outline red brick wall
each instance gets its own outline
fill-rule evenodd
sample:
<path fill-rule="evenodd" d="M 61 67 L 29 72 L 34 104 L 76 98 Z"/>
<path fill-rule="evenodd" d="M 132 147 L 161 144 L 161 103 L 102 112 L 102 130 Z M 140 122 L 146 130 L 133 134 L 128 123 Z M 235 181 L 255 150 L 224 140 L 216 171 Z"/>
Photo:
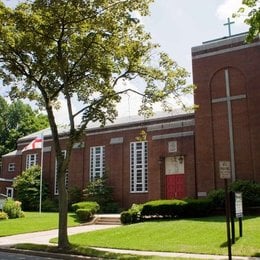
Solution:
<path fill-rule="evenodd" d="M 69 166 L 69 187 L 78 187 L 83 190 L 89 182 L 89 171 L 90 147 L 95 146 L 105 146 L 105 159 L 106 171 L 108 178 L 108 183 L 113 189 L 113 194 L 114 200 L 118 202 L 121 207 L 126 208 L 130 206 L 134 203 L 141 203 L 152 200 L 165 198 L 165 185 L 164 158 L 170 156 L 183 155 L 185 159 L 185 191 L 188 197 L 196 196 L 195 188 L 196 176 L 195 177 L 194 135 L 185 136 L 181 136 L 181 133 L 190 131 L 192 134 L 194 131 L 194 125 L 185 126 L 179 123 L 174 127 L 162 127 L 166 123 L 180 122 L 194 119 L 194 114 L 175 116 L 161 119 L 151 120 L 134 123 L 127 123 L 122 125 L 95 129 L 96 130 L 89 129 L 83 141 L 84 147 L 73 149 Z M 140 136 L 140 130 L 145 130 L 147 134 L 148 150 L 148 192 L 138 193 L 131 193 L 130 188 L 130 143 L 136 141 L 136 137 Z M 54 147 L 50 138 L 46 137 L 44 143 L 45 150 L 44 155 L 44 161 L 43 176 L 44 180 L 48 181 L 51 194 L 54 194 L 55 172 L 55 156 Z M 17 171 L 12 177 L 19 173 L 25 169 L 26 154 L 37 152 L 39 157 L 39 164 L 41 154 L 40 149 L 33 151 L 26 151 L 20 156 L 10 156 L 4 157 L 4 168 L 10 160 L 10 162 L 17 161 L 17 167 Z M 178 150 L 172 154 L 168 150 L 168 141 L 177 141 L 178 145 Z M 111 138 L 122 138 L 122 142 L 111 145 Z M 66 146 L 66 139 L 62 139 L 62 146 L 64 150 Z M 159 128 L 147 130 L 152 125 L 157 125 Z M 20 151 L 26 144 L 18 144 Z M 177 133 L 180 135 L 177 137 L 168 136 Z M 159 136 L 156 141 L 153 136 Z M 6 168 L 2 170 L 6 173 Z"/>
<path fill-rule="evenodd" d="M 259 104 L 260 100 L 260 90 L 259 86 L 260 80 L 260 65 L 260 48 L 259 41 L 245 46 L 243 40 L 236 44 L 240 48 L 234 48 L 232 40 L 222 40 L 227 43 L 217 50 L 212 47 L 210 42 L 203 50 L 193 49 L 193 75 L 194 83 L 197 87 L 195 94 L 195 102 L 199 107 L 195 114 L 196 148 L 196 157 L 198 192 L 205 192 L 223 186 L 223 181 L 219 177 L 218 162 L 222 160 L 230 160 L 229 136 L 227 110 L 227 102 L 211 103 L 211 100 L 226 96 L 226 90 L 224 72 L 227 69 L 229 73 L 230 89 L 230 95 L 233 96 L 246 94 L 246 98 L 238 99 L 232 101 L 232 114 L 234 139 L 236 179 L 244 179 L 260 181 L 260 163 L 259 161 L 260 151 L 259 147 L 260 143 L 260 108 Z"/>

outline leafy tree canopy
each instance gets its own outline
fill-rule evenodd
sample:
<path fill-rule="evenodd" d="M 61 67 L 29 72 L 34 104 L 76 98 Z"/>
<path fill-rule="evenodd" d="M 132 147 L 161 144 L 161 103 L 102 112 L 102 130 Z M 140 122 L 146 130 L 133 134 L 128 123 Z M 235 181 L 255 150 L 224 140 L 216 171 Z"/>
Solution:
<path fill-rule="evenodd" d="M 170 96 L 177 99 L 184 93 L 192 91 L 192 86 L 186 86 L 187 71 L 179 66 L 165 52 L 160 52 L 157 44 L 152 43 L 150 34 L 145 31 L 140 19 L 143 16 L 149 15 L 149 6 L 154 0 L 31 0 L 21 2 L 15 9 L 7 8 L 0 0 L 0 71 L 4 84 L 11 88 L 10 94 L 11 98 L 28 98 L 35 101 L 46 109 L 52 133 L 57 161 L 57 180 L 59 192 L 59 233 L 58 244 L 61 249 L 69 246 L 67 234 L 67 193 L 65 185 L 65 174 L 69 162 L 73 144 L 80 139 L 89 121 L 98 121 L 104 125 L 107 120 L 113 121 L 117 115 L 116 105 L 120 100 L 120 95 L 126 91 L 117 92 L 115 88 L 120 81 L 126 81 L 141 78 L 144 86 L 142 111 L 149 114 L 153 103 L 159 101 L 164 101 Z M 65 97 L 70 130 L 69 130 L 65 157 L 63 157 L 54 110 L 60 97 Z M 76 97 L 84 105 L 80 111 L 74 111 L 72 105 L 72 97 Z M 75 119 L 78 115 L 82 117 L 80 127 L 75 126 Z"/>
<path fill-rule="evenodd" d="M 243 0 L 242 3 L 244 5 L 250 8 L 250 10 L 248 14 L 246 19 L 243 21 L 250 26 L 249 31 L 247 38 L 247 41 L 251 42 L 252 41 L 257 37 L 259 37 L 260 33 L 260 8 L 259 1 L 257 0 Z M 245 7 L 241 7 L 236 14 L 233 15 L 234 17 L 239 16 L 244 13 L 245 13 L 246 9 Z"/>
<path fill-rule="evenodd" d="M 13 150 L 15 150 L 16 146 L 17 139 L 24 136 L 47 127 L 48 127 L 48 119 L 46 115 L 41 114 L 36 110 L 34 110 L 27 104 L 22 103 L 22 101 L 16 101 L 9 105 L 4 98 L 0 96 L 0 112 L 1 110 L 0 119 L 0 157 L 5 154 Z"/>

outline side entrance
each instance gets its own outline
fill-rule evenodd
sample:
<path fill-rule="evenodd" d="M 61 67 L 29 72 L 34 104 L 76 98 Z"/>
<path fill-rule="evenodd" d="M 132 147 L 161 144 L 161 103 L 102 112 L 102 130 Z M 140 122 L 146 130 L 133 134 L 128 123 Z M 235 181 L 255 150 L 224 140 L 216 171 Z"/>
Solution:
<path fill-rule="evenodd" d="M 177 199 L 181 199 L 185 197 L 186 196 L 185 185 L 184 158 L 183 156 L 176 156 L 172 157 L 166 157 L 165 160 L 165 181 L 166 185 L 165 186 L 166 190 L 165 191 L 166 199 L 173 199 L 173 198 Z"/>

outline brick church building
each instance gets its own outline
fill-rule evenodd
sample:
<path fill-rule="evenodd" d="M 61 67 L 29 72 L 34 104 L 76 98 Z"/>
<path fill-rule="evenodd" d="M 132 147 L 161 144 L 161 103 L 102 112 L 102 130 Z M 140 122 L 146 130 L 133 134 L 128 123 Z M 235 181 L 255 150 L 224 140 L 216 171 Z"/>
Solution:
<path fill-rule="evenodd" d="M 108 183 L 113 189 L 114 200 L 122 207 L 127 208 L 133 203 L 141 203 L 149 200 L 194 197 L 205 197 L 209 191 L 223 187 L 224 180 L 220 178 L 220 164 L 227 161 L 230 168 L 230 182 L 240 179 L 260 182 L 260 105 L 260 40 L 256 39 L 252 44 L 245 43 L 245 33 L 203 43 L 202 46 L 192 47 L 193 79 L 194 83 L 197 87 L 194 94 L 195 103 L 200 107 L 193 113 L 159 114 L 146 120 L 140 117 L 119 118 L 114 123 L 101 128 L 93 124 L 87 129 L 82 142 L 74 145 L 66 181 L 68 188 L 77 187 L 83 190 L 90 181 L 105 174 L 108 178 Z M 2 157 L 2 168 L 0 178 L 0 192 L 12 197 L 14 192 L 12 186 L 13 178 L 29 167 L 41 163 L 41 149 L 29 150 L 22 152 L 23 148 L 39 135 L 43 131 L 23 137 L 18 140 L 16 150 Z M 44 137 L 43 160 L 43 178 L 48 182 L 52 196 L 58 195 L 55 168 L 55 155 L 50 130 L 43 130 Z M 60 128 L 60 134 L 65 148 L 66 140 L 66 129 Z"/>

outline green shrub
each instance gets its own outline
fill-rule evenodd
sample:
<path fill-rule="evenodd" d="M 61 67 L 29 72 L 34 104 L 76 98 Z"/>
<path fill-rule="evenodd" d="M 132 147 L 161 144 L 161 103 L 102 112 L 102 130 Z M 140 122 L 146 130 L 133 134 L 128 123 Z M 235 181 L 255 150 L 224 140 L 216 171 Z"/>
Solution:
<path fill-rule="evenodd" d="M 4 212 L 0 212 L 0 220 L 4 220 L 8 219 L 8 214 Z"/>
<path fill-rule="evenodd" d="M 79 221 L 81 222 L 85 222 L 90 221 L 93 217 L 93 215 L 91 211 L 87 209 L 81 208 L 80 208 L 76 210 L 76 214 Z"/>
<path fill-rule="evenodd" d="M 214 208 L 224 208 L 225 206 L 225 191 L 222 189 L 217 189 L 219 190 L 214 190 L 209 192 L 208 197 L 212 202 Z"/>
<path fill-rule="evenodd" d="M 144 204 L 141 213 L 142 218 L 146 216 L 155 217 L 171 218 L 176 217 L 182 217 L 184 214 L 184 206 L 187 202 L 180 200 L 157 200 L 155 201 L 151 201 Z"/>
<path fill-rule="evenodd" d="M 242 196 L 243 204 L 244 207 L 249 207 L 260 206 L 260 184 L 256 183 L 252 181 L 241 180 L 237 180 L 231 184 L 230 189 L 234 192 L 242 192 Z"/>
<path fill-rule="evenodd" d="M 120 215 L 120 219 L 122 224 L 129 224 L 136 223 L 141 221 L 141 212 L 143 205 L 141 204 L 133 204 L 129 210 L 125 211 L 123 211 Z"/>
<path fill-rule="evenodd" d="M 40 181 L 41 171 L 41 167 L 37 165 L 31 167 L 24 171 L 14 179 L 13 187 L 14 187 L 17 200 L 21 201 L 22 203 L 23 210 L 28 211 L 34 211 L 39 209 L 40 187 L 41 182 Z M 42 181 L 42 200 L 45 200 L 48 196 L 48 186 L 44 179 Z"/>
<path fill-rule="evenodd" d="M 260 184 L 251 181 L 241 180 L 237 180 L 230 185 L 230 190 L 234 192 L 242 192 L 242 195 L 243 205 L 245 208 L 248 207 L 260 206 Z M 222 189 L 218 189 L 216 190 L 210 191 L 207 198 L 211 199 L 215 208 L 224 208 L 225 206 L 225 191 Z"/>
<path fill-rule="evenodd" d="M 7 214 L 10 219 L 24 217 L 24 214 L 21 208 L 21 202 L 17 201 L 12 200 L 14 199 L 8 198 L 4 205 L 3 210 L 3 211 L 7 213 Z"/>
<path fill-rule="evenodd" d="M 100 207 L 100 212 L 106 213 L 111 210 L 110 205 L 114 202 L 113 199 L 113 191 L 112 187 L 109 186 L 107 182 L 107 177 L 105 174 L 103 177 L 95 179 L 95 180 L 90 182 L 87 187 L 83 190 L 83 195 L 85 200 L 88 201 L 94 201 L 98 203 Z"/>
<path fill-rule="evenodd" d="M 134 223 L 132 221 L 132 215 L 130 211 L 125 211 L 121 212 L 120 216 L 120 220 L 122 224 L 130 224 Z"/>
<path fill-rule="evenodd" d="M 184 212 L 183 216 L 186 217 L 205 217 L 210 215 L 211 214 L 214 207 L 211 199 L 186 199 L 185 202 L 187 202 L 184 206 Z"/>
<path fill-rule="evenodd" d="M 85 209 L 89 211 L 93 214 L 94 214 L 98 212 L 100 208 L 98 203 L 97 202 L 89 201 L 84 201 L 82 202 L 75 203 L 72 205 L 72 209 L 75 213 L 78 209 Z"/>
<path fill-rule="evenodd" d="M 45 199 L 42 203 L 42 211 L 47 212 L 58 212 L 58 202 L 56 200 L 52 200 L 49 198 L 47 199 Z"/>

